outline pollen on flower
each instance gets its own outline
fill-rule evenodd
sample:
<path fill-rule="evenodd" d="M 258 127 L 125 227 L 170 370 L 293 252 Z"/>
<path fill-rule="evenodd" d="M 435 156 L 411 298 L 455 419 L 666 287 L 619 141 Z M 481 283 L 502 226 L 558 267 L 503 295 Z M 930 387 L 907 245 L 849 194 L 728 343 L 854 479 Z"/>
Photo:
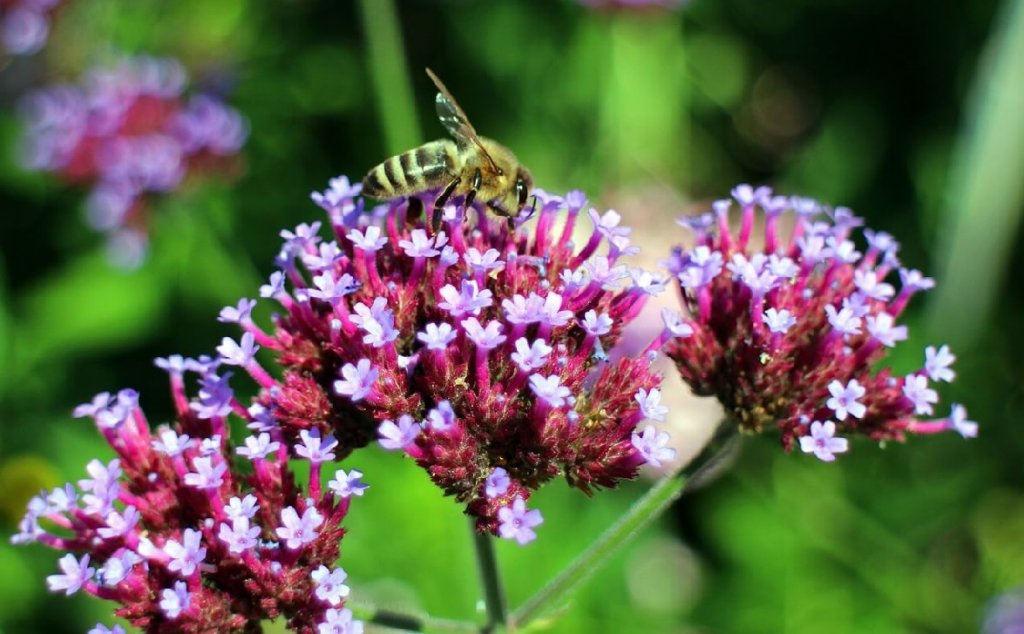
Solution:
<path fill-rule="evenodd" d="M 907 432 L 928 433 L 953 429 L 969 437 L 975 429 L 970 425 L 959 426 L 957 413 L 937 421 L 919 420 L 919 416 L 932 414 L 938 395 L 928 382 L 951 381 L 955 376 L 950 367 L 954 359 L 947 346 L 926 348 L 924 368 L 903 377 L 894 376 L 881 362 L 889 350 L 908 338 L 908 327 L 896 323 L 913 295 L 935 286 L 933 281 L 919 272 L 902 268 L 896 256 L 899 246 L 890 234 L 863 229 L 866 249 L 859 249 L 853 232 L 864 223 L 847 208 L 831 208 L 806 198 L 775 196 L 769 188 L 741 185 L 733 190 L 733 199 L 714 202 L 712 212 L 679 220 L 695 237 L 692 249 L 676 248 L 666 262 L 681 298 L 683 315 L 665 314 L 664 350 L 696 393 L 717 396 L 734 422 L 747 431 L 779 430 L 784 448 L 791 449 L 799 442 L 801 449 L 829 462 L 848 448 L 845 436 L 862 435 L 878 441 L 903 439 Z M 728 222 L 734 203 L 739 205 L 739 230 Z M 793 228 L 783 232 L 781 220 L 788 213 L 793 217 Z M 754 236 L 758 215 L 764 218 L 760 235 Z"/>

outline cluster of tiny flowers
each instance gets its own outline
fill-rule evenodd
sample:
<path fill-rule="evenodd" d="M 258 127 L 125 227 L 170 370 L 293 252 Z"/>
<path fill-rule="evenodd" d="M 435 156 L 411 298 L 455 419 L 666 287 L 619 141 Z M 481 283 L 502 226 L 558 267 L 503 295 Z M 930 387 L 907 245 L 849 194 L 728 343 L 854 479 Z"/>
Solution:
<path fill-rule="evenodd" d="M 0 3 L 0 46 L 4 52 L 10 55 L 28 55 L 38 52 L 45 44 L 49 36 L 52 16 L 60 0 L 5 0 Z"/>
<path fill-rule="evenodd" d="M 22 163 L 28 169 L 55 173 L 66 181 L 90 187 L 85 211 L 90 225 L 110 236 L 110 253 L 117 263 L 136 265 L 144 254 L 147 240 L 146 210 L 150 196 L 178 189 L 187 177 L 217 168 L 224 169 L 237 160 L 237 155 L 249 132 L 244 117 L 215 97 L 207 94 L 186 94 L 188 78 L 184 69 L 176 60 L 134 56 L 88 72 L 80 85 L 54 85 L 29 94 L 21 106 L 23 124 Z"/>
<path fill-rule="evenodd" d="M 696 394 L 716 396 L 742 429 L 757 432 L 775 425 L 787 450 L 795 445 L 827 462 L 848 449 L 847 440 L 836 434 L 863 434 L 877 441 L 900 440 L 908 433 L 932 433 L 950 429 L 968 438 L 977 435 L 977 425 L 967 419 L 964 407 L 954 404 L 948 417 L 927 421 L 939 399 L 933 385 L 954 380 L 953 357 L 947 346 L 927 347 L 922 369 L 897 377 L 889 369 L 873 370 L 891 348 L 908 336 L 907 327 L 896 322 L 914 294 L 932 288 L 935 282 L 915 270 L 902 268 L 897 258 L 898 243 L 889 234 L 863 229 L 867 249 L 862 254 L 850 235 L 863 221 L 844 207 L 827 208 L 808 198 L 775 196 L 769 188 L 740 185 L 731 192 L 742 216 L 738 233 L 729 228 L 730 199 L 714 203 L 714 212 L 679 220 L 694 233 L 694 248 L 676 248 L 667 264 L 678 285 L 686 317 L 667 315 L 677 333 L 664 347 Z M 780 223 L 787 214 L 795 217 L 788 239 L 780 235 Z M 763 234 L 753 235 L 757 215 L 763 217 Z M 885 281 L 898 272 L 899 288 Z"/>
<path fill-rule="evenodd" d="M 177 422 L 151 430 L 133 389 L 101 394 L 75 410 L 76 417 L 90 417 L 118 456 L 108 462 L 93 460 L 86 466 L 87 478 L 33 498 L 12 542 L 44 544 L 65 553 L 59 562 L 60 573 L 46 578 L 50 590 L 70 595 L 80 591 L 120 604 L 113 613 L 149 633 L 257 631 L 261 620 L 283 618 L 290 629 L 307 634 L 360 634 L 362 626 L 343 605 L 349 592 L 344 569 L 332 566 L 338 557 L 343 521 L 353 495 L 361 496 L 366 488 L 359 471 L 338 471 L 325 489 L 320 482 L 320 463 L 332 459 L 336 440 L 306 431 L 300 443 L 289 443 L 270 414 L 258 403 L 245 408 L 234 396 L 228 383 L 231 373 L 222 371 L 215 359 L 190 360 L 175 356 L 157 362 L 169 372 Z M 253 433 L 237 446 L 230 441 L 229 421 L 233 418 L 242 418 Z M 309 481 L 303 489 L 291 471 L 294 461 L 309 461 Z M 190 399 L 184 387 L 185 372 L 199 373 L 198 397 Z M 124 631 L 118 626 L 97 625 L 93 633 Z"/>
<path fill-rule="evenodd" d="M 540 512 L 525 508 L 532 491 L 559 474 L 585 493 L 635 476 L 643 463 L 657 466 L 673 457 L 665 432 L 637 427 L 646 419 L 663 420 L 666 410 L 660 403 L 659 378 L 649 367 L 660 340 L 639 357 L 610 359 L 609 352 L 649 296 L 664 289 L 664 280 L 620 264 L 620 257 L 635 251 L 617 213 L 587 212 L 595 227 L 581 247 L 571 237 L 587 200 L 576 191 L 563 198 L 541 194 L 535 229 L 510 232 L 506 224 L 478 207 L 466 217 L 465 209 L 448 206 L 438 231 L 429 228 L 433 197 L 411 198 L 365 211 L 359 187 L 340 176 L 312 199 L 328 212 L 333 239 L 322 239 L 319 222 L 282 232 L 285 242 L 274 272 L 259 294 L 278 301 L 283 309 L 270 335 L 250 319 L 254 301 L 245 299 L 223 311 L 221 320 L 240 324 L 245 331 L 238 341 L 227 337 L 219 349 L 223 363 L 243 367 L 263 388 L 261 401 L 290 439 L 309 432 L 336 436 L 344 453 L 377 441 L 384 449 L 404 452 L 425 469 L 436 485 L 465 505 L 480 529 L 525 543 L 533 539 Z M 284 375 L 276 380 L 253 357 L 260 346 L 274 351 Z"/>

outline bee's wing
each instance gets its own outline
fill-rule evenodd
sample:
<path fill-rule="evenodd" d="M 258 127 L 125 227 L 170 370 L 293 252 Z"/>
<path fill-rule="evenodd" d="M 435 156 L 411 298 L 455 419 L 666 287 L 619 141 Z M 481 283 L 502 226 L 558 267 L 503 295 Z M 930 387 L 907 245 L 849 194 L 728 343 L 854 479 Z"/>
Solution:
<path fill-rule="evenodd" d="M 435 100 L 435 105 L 439 120 L 461 148 L 475 145 L 491 165 L 496 172 L 500 172 L 496 164 L 485 148 L 468 118 L 441 80 L 427 67 L 426 72 L 439 90 Z"/>

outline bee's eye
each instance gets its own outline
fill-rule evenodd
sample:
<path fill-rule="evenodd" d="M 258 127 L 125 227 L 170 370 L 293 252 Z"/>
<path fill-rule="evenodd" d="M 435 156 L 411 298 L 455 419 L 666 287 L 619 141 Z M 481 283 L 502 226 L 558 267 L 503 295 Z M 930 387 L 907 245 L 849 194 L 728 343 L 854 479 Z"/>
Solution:
<path fill-rule="evenodd" d="M 518 198 L 518 203 L 520 208 L 524 207 L 526 203 L 528 195 L 528 190 L 526 182 L 523 178 L 519 178 L 516 182 L 516 190 Z"/>

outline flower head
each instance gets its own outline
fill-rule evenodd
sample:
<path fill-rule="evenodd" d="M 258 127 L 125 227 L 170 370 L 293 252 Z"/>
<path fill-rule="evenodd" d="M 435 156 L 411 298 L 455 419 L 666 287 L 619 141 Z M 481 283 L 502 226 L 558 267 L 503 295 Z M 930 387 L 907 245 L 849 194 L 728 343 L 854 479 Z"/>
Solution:
<path fill-rule="evenodd" d="M 32 499 L 14 543 L 38 542 L 64 552 L 59 562 L 61 573 L 47 577 L 49 590 L 69 594 L 81 591 L 118 604 L 114 614 L 149 632 L 153 623 L 168 624 L 159 631 L 194 632 L 248 631 L 268 619 L 284 617 L 299 631 L 315 632 L 329 608 L 340 608 L 348 591 L 340 567 L 325 579 L 313 574 L 337 561 L 343 521 L 353 496 L 363 492 L 358 478 L 346 479 L 347 494 L 320 487 L 319 460 L 328 459 L 334 441 L 313 429 L 286 437 L 263 407 L 243 407 L 231 394 L 226 410 L 196 410 L 183 381 L 185 372 L 200 372 L 200 386 L 207 386 L 216 365 L 178 358 L 167 361 L 178 420 L 151 431 L 135 391 L 101 395 L 75 412 L 92 418 L 118 457 L 108 462 L 90 461 L 86 478 Z M 258 415 L 269 430 L 235 448 L 228 432 L 232 421 L 251 424 Z M 308 480 L 301 484 L 292 468 L 298 462 L 310 463 Z M 98 625 L 93 631 L 116 631 Z"/>
<path fill-rule="evenodd" d="M 11 0 L 0 5 L 0 52 L 17 56 L 34 54 L 44 47 L 50 34 L 52 18 L 61 0 Z"/>
<path fill-rule="evenodd" d="M 354 190 L 333 187 L 315 198 L 329 211 L 332 251 L 330 266 L 301 254 L 319 252 L 324 240 L 308 224 L 285 235 L 286 245 L 278 262 L 281 270 L 261 296 L 274 298 L 284 308 L 271 334 L 250 321 L 238 323 L 253 338 L 226 345 L 223 357 L 247 371 L 263 388 L 258 401 L 275 416 L 285 439 L 304 438 L 314 430 L 339 442 L 331 451 L 340 459 L 373 441 L 413 458 L 439 487 L 467 506 L 481 530 L 498 533 L 498 511 L 560 474 L 583 492 L 636 476 L 640 465 L 652 457 L 632 442 L 634 429 L 643 419 L 664 417 L 649 355 L 609 357 L 625 326 L 634 319 L 648 296 L 664 286 L 660 277 L 622 265 L 629 233 L 617 214 L 595 215 L 590 236 L 578 247 L 571 236 L 583 208 L 579 197 L 546 196 L 536 214 L 537 228 L 511 230 L 479 206 L 468 209 L 450 206 L 438 231 L 431 226 L 433 195 L 394 201 L 368 216 L 331 211 L 363 207 Z M 248 351 L 247 340 L 274 354 L 283 369 L 281 379 L 271 378 Z M 339 479 L 330 487 L 354 495 L 350 485 Z M 508 481 L 489 481 L 500 467 Z M 346 293 L 323 292 L 342 285 Z M 626 276 L 634 282 L 622 288 Z"/>
<path fill-rule="evenodd" d="M 903 438 L 906 432 L 926 433 L 956 427 L 944 421 L 918 421 L 918 415 L 930 415 L 938 396 L 927 382 L 953 380 L 949 347 L 928 348 L 923 369 L 900 378 L 887 369 L 873 370 L 892 348 L 908 337 L 908 327 L 896 323 L 912 296 L 935 284 L 920 273 L 900 268 L 896 258 L 897 244 L 890 235 L 865 229 L 866 249 L 861 253 L 852 234 L 862 223 L 846 208 L 830 208 L 808 199 L 773 196 L 770 188 L 743 186 L 732 191 L 741 215 L 738 231 L 729 225 L 730 200 L 714 203 L 715 212 L 683 224 L 693 230 L 697 241 L 692 249 L 677 248 L 668 262 L 670 272 L 675 275 L 685 315 L 679 321 L 689 327 L 665 333 L 665 349 L 685 379 L 698 394 L 717 396 L 734 420 L 745 430 L 778 429 L 787 450 L 796 445 L 826 461 L 847 449 L 846 435 L 862 434 L 878 441 Z M 754 237 L 755 217 L 764 214 L 764 234 Z M 788 212 L 795 227 L 785 236 L 781 222 Z M 898 271 L 901 285 L 897 288 L 891 281 Z"/>

